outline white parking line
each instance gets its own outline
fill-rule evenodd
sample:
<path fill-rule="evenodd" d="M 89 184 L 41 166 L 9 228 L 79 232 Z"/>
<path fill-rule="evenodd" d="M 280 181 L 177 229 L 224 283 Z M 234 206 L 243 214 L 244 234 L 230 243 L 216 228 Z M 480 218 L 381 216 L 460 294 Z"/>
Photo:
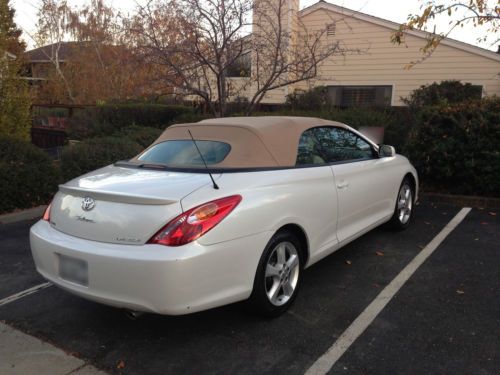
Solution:
<path fill-rule="evenodd" d="M 0 307 L 4 305 L 8 304 L 24 297 L 30 295 L 48 287 L 52 286 L 53 284 L 49 282 L 45 282 L 45 283 L 40 284 L 33 287 L 20 292 L 0 300 Z"/>
<path fill-rule="evenodd" d="M 321 375 L 326 374 L 347 350 L 366 329 L 400 289 L 413 274 L 436 249 L 442 242 L 457 226 L 466 216 L 470 212 L 471 208 L 462 208 L 458 213 L 424 249 L 391 281 L 359 316 L 354 321 L 322 356 L 306 371 L 306 375 Z"/>

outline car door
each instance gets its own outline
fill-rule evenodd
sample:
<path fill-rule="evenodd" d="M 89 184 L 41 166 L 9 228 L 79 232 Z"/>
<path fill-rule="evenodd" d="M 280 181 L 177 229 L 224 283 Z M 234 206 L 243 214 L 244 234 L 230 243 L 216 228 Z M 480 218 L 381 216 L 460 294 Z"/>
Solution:
<path fill-rule="evenodd" d="M 305 217 L 314 217 L 314 225 L 311 225 L 308 232 L 311 253 L 310 256 L 313 261 L 324 256 L 333 251 L 338 243 L 336 234 L 337 218 L 337 194 L 335 186 L 333 173 L 329 165 L 323 156 L 313 128 L 305 130 L 301 136 L 299 141 L 296 164 L 296 167 L 301 169 L 301 175 L 305 177 L 304 192 L 310 201 L 310 207 L 314 207 L 314 211 L 306 210 L 301 214 Z"/>
<path fill-rule="evenodd" d="M 316 135 L 321 145 L 324 155 L 330 165 L 334 175 L 338 199 L 337 236 L 340 243 L 350 240 L 383 220 L 393 212 L 393 201 L 388 193 L 393 190 L 393 182 L 385 177 L 384 171 L 388 166 L 389 158 L 379 158 L 372 145 L 363 138 L 347 129 L 338 127 L 316 128 Z"/>

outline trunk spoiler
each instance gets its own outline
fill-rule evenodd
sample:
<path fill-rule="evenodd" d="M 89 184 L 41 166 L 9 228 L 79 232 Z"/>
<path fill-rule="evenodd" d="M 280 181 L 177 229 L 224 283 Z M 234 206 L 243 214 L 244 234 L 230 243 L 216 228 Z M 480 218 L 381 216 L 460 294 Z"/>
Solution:
<path fill-rule="evenodd" d="M 169 205 L 177 202 L 176 200 L 166 199 L 162 197 L 146 196 L 141 195 L 107 191 L 66 186 L 67 185 L 59 185 L 59 191 L 71 195 L 84 197 L 89 196 L 95 199 L 121 203 L 151 205 Z"/>

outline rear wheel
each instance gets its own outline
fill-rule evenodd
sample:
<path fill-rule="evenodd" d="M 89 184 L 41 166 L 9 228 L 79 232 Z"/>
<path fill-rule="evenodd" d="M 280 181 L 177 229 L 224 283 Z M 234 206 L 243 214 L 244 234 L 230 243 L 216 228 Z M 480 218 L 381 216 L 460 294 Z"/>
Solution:
<path fill-rule="evenodd" d="M 278 232 L 271 239 L 265 249 L 258 266 L 252 294 L 249 300 L 250 307 L 256 312 L 267 317 L 275 317 L 280 315 L 286 311 L 291 305 L 296 297 L 300 285 L 303 262 L 301 243 L 294 235 L 288 232 Z"/>
<path fill-rule="evenodd" d="M 405 178 L 402 183 L 399 190 L 396 202 L 395 207 L 394 213 L 389 223 L 392 228 L 398 230 L 402 230 L 407 228 L 410 224 L 413 216 L 414 200 L 414 191 L 413 186 L 409 178 Z"/>

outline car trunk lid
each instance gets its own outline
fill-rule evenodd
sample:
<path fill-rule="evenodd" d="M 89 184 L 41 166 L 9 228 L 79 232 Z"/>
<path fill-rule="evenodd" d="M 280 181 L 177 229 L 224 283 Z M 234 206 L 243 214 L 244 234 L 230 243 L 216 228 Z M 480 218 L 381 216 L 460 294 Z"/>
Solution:
<path fill-rule="evenodd" d="M 51 206 L 51 225 L 61 232 L 81 238 L 103 242 L 136 245 L 144 244 L 162 227 L 169 221 L 182 212 L 181 199 L 195 190 L 211 182 L 205 173 L 190 173 L 150 170 L 109 166 L 90 173 L 60 186 Z"/>

